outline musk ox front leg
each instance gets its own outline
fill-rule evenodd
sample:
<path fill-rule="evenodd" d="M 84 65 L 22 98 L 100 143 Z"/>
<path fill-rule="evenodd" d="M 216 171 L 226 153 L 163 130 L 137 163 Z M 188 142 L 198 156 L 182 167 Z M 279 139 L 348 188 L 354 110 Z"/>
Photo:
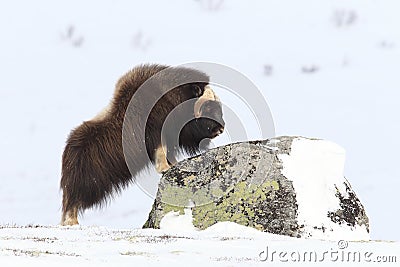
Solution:
<path fill-rule="evenodd" d="M 154 158 L 155 158 L 156 171 L 159 173 L 165 172 L 166 171 L 171 167 L 168 161 L 167 156 L 167 149 L 165 146 L 161 145 L 156 149 Z M 176 160 L 175 159 L 170 163 L 175 164 L 176 162 Z"/>

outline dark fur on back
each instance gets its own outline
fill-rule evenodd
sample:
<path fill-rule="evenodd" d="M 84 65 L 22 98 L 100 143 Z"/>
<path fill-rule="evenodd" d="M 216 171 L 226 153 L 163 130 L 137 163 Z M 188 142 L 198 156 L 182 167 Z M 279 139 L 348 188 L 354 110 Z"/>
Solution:
<path fill-rule="evenodd" d="M 113 193 L 118 192 L 127 186 L 138 172 L 145 168 L 151 162 L 155 163 L 154 152 L 161 144 L 161 129 L 168 114 L 181 103 L 187 100 L 199 97 L 204 91 L 204 87 L 208 84 L 209 78 L 203 73 L 195 70 L 183 68 L 169 68 L 168 73 L 160 72 L 169 67 L 158 65 L 143 65 L 133 69 L 122 77 L 117 83 L 115 92 L 108 113 L 102 117 L 84 122 L 70 133 L 62 158 L 62 176 L 60 185 L 63 192 L 63 213 L 76 209 L 81 212 L 86 209 L 95 206 L 101 206 Z M 204 113 L 210 118 L 199 118 L 192 120 L 183 127 L 179 135 L 179 146 L 168 146 L 169 139 L 176 139 L 176 136 L 166 136 L 168 155 L 175 156 L 182 149 L 190 154 L 198 153 L 200 142 L 205 138 L 213 138 L 217 128 L 223 127 L 221 103 L 214 101 L 207 101 L 202 108 Z M 149 84 L 148 89 L 134 105 L 129 104 L 137 89 L 151 77 L 159 73 L 163 73 L 162 82 L 156 79 Z M 199 82 L 181 85 L 168 92 L 170 85 L 168 81 L 173 82 L 183 77 L 189 77 Z M 148 118 L 140 113 L 151 103 L 155 103 L 154 95 L 163 94 L 152 109 Z M 123 151 L 123 126 L 129 134 L 127 150 Z M 193 108 L 187 107 L 182 107 L 178 114 L 185 116 L 193 113 Z M 146 151 L 140 150 L 144 141 Z"/>

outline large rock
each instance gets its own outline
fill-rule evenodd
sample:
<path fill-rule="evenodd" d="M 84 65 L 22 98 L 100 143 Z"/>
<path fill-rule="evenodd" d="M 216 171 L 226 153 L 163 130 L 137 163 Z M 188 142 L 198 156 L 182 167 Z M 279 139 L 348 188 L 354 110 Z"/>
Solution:
<path fill-rule="evenodd" d="M 297 137 L 279 137 L 274 139 L 231 144 L 210 150 L 202 155 L 180 162 L 164 174 L 160 181 L 158 193 L 144 228 L 161 228 L 173 225 L 178 229 L 184 229 L 183 221 L 196 229 L 204 229 L 220 221 L 230 221 L 266 232 L 296 237 L 332 239 L 369 240 L 369 220 L 361 203 L 343 174 L 345 151 L 337 145 L 327 141 Z"/>

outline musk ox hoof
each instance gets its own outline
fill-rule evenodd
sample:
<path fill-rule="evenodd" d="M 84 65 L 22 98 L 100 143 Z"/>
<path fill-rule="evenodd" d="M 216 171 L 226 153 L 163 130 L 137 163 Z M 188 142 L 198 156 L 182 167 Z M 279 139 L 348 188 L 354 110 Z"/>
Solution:
<path fill-rule="evenodd" d="M 67 211 L 63 213 L 62 219 L 60 224 L 62 225 L 60 226 L 69 226 L 78 225 L 79 223 L 77 218 L 77 214 L 78 214 L 77 208 L 75 208 L 71 211 Z"/>
<path fill-rule="evenodd" d="M 167 163 L 163 163 L 165 162 L 158 164 L 156 164 L 156 171 L 161 174 L 162 173 L 163 173 L 170 169 L 171 166 Z"/>

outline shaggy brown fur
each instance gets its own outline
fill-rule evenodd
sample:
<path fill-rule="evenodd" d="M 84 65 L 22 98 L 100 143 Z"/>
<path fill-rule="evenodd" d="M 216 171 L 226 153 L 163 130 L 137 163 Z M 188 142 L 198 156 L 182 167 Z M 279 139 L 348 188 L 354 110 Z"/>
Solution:
<path fill-rule="evenodd" d="M 201 72 L 192 69 L 182 68 L 171 68 L 159 65 L 143 65 L 133 69 L 122 77 L 117 83 L 115 92 L 110 106 L 92 120 L 83 122 L 80 126 L 73 130 L 68 138 L 62 158 L 62 176 L 60 186 L 63 191 L 62 214 L 61 225 L 69 225 L 78 224 L 78 214 L 86 209 L 104 204 L 114 193 L 119 192 L 131 182 L 137 173 L 143 169 L 151 162 L 156 165 L 158 171 L 163 171 L 168 168 L 170 164 L 175 162 L 175 157 L 181 149 L 192 155 L 199 151 L 200 142 L 204 139 L 213 138 L 222 132 L 224 125 L 221 104 L 216 96 L 212 99 L 204 99 L 203 95 L 206 89 L 207 95 L 213 95 L 208 92 L 208 76 Z M 177 112 L 168 127 L 181 129 L 178 136 L 171 136 L 174 131 L 166 131 L 162 137 L 161 130 L 168 114 L 176 108 Z M 189 105 L 179 105 L 183 102 L 194 99 Z M 189 121 L 184 125 L 179 125 L 180 121 Z M 196 104 L 196 112 L 202 114 L 194 116 Z M 182 85 L 174 87 L 177 82 Z M 144 89 L 137 90 L 143 85 Z"/>

